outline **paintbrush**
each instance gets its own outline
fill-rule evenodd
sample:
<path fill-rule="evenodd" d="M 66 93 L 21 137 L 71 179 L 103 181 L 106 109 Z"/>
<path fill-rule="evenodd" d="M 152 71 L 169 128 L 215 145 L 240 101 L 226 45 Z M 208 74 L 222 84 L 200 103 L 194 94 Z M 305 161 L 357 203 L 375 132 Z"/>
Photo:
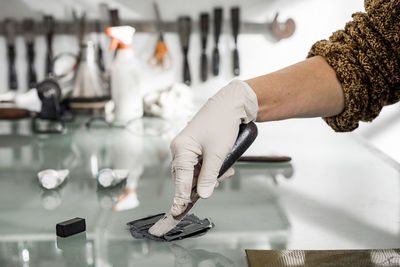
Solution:
<path fill-rule="evenodd" d="M 248 124 L 240 124 L 238 136 L 233 146 L 232 150 L 225 159 L 223 163 L 219 172 L 218 178 L 220 178 L 241 156 L 250 146 L 254 141 L 257 136 L 258 132 L 256 125 L 252 121 Z M 149 233 L 155 236 L 160 237 L 167 233 L 175 227 L 186 215 L 194 205 L 200 197 L 198 196 L 196 185 L 195 185 L 191 193 L 191 201 L 183 213 L 179 215 L 174 217 L 169 213 L 167 213 L 149 229 Z"/>

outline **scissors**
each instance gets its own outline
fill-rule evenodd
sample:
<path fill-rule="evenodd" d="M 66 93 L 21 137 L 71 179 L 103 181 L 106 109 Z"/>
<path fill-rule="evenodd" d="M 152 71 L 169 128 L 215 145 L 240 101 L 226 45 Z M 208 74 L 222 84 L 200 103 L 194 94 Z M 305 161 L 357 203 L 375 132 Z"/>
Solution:
<path fill-rule="evenodd" d="M 164 34 L 162 30 L 162 25 L 161 21 L 160 14 L 157 3 L 153 3 L 154 8 L 156 16 L 157 26 L 159 36 L 153 55 L 149 58 L 148 62 L 151 66 L 155 67 L 160 66 L 164 68 L 165 69 L 170 69 L 172 65 L 172 60 L 166 44 L 164 40 Z"/>

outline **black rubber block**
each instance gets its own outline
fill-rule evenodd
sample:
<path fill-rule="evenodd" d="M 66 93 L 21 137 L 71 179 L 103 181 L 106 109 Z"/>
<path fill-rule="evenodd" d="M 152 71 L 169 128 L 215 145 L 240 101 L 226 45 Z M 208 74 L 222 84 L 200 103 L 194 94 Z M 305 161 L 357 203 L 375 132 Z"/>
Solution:
<path fill-rule="evenodd" d="M 85 219 L 76 217 L 76 218 L 71 219 L 63 222 L 58 223 L 56 226 L 56 232 L 57 236 L 62 237 L 66 237 L 79 233 L 84 232 L 86 229 Z"/>

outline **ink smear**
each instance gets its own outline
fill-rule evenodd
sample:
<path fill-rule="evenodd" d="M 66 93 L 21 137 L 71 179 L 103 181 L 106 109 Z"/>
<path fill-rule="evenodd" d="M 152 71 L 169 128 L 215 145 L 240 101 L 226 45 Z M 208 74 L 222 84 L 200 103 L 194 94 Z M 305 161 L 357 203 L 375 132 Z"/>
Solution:
<path fill-rule="evenodd" d="M 191 237 L 195 237 L 203 235 L 215 226 L 208 218 L 202 220 L 193 214 L 186 215 L 173 229 L 161 237 L 154 236 L 148 233 L 149 228 L 153 226 L 157 221 L 165 215 L 165 213 L 160 214 L 154 215 L 140 219 L 129 222 L 127 224 L 130 230 L 132 236 L 137 239 L 148 239 L 158 241 L 168 241 L 179 240 Z"/>

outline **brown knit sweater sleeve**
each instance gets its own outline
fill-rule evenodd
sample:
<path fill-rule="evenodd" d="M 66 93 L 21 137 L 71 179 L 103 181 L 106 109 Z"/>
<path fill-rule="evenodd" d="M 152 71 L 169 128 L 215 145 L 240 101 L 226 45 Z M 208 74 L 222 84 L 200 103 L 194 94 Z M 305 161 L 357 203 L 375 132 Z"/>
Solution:
<path fill-rule="evenodd" d="M 309 52 L 308 57 L 319 55 L 324 57 L 328 63 L 335 71 L 344 91 L 345 101 L 345 108 L 340 114 L 323 119 L 336 131 L 351 131 L 357 128 L 359 121 L 372 121 L 380 112 L 383 106 L 395 103 L 400 100 L 400 0 L 365 0 L 366 13 L 353 13 L 353 20 L 347 23 L 344 29 L 333 33 L 329 40 L 323 40 L 314 44 Z"/>

